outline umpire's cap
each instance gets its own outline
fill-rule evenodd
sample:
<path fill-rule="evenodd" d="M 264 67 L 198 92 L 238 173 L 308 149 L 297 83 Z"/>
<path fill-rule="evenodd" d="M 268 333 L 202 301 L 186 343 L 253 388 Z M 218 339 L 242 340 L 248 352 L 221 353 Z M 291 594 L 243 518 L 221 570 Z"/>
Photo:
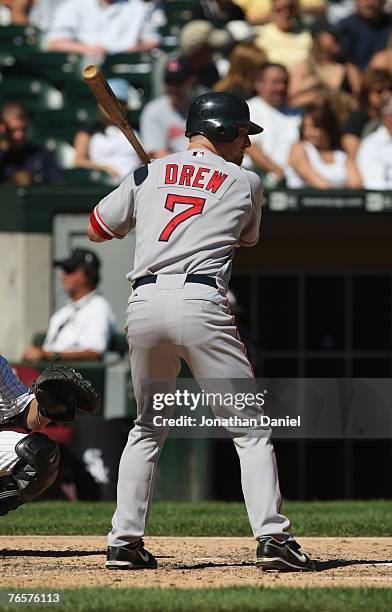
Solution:
<path fill-rule="evenodd" d="M 232 94 L 224 92 L 210 92 L 198 96 L 192 103 L 189 108 L 186 125 L 186 131 L 185 133 L 188 138 L 195 134 L 201 134 L 205 136 L 213 142 L 222 143 L 229 143 L 235 141 L 239 133 L 238 126 L 245 126 L 249 128 L 248 134 L 253 135 L 263 132 L 263 128 L 256 124 L 250 121 L 249 107 L 245 100 Z"/>

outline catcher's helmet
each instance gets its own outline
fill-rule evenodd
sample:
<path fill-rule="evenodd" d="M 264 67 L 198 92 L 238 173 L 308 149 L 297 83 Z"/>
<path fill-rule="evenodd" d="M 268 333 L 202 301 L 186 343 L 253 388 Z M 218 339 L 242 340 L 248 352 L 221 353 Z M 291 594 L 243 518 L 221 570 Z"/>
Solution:
<path fill-rule="evenodd" d="M 212 92 L 200 95 L 193 101 L 189 108 L 186 125 L 185 136 L 190 137 L 195 134 L 201 134 L 205 136 L 213 142 L 222 143 L 229 143 L 237 139 L 239 133 L 238 126 L 247 126 L 249 129 L 249 135 L 257 134 L 263 131 L 262 127 L 250 121 L 249 108 L 245 100 L 235 95 L 223 92 Z"/>

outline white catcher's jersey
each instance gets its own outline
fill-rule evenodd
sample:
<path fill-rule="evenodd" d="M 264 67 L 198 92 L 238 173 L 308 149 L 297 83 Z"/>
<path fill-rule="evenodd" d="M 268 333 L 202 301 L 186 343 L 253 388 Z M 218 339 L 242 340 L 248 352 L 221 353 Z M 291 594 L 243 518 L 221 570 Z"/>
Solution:
<path fill-rule="evenodd" d="M 0 354 L 0 425 L 6 425 L 9 419 L 22 412 L 26 407 L 35 397 L 31 390 L 18 379 L 7 360 Z"/>
<path fill-rule="evenodd" d="M 225 160 L 207 149 L 198 148 L 171 155 L 155 160 L 151 164 L 141 167 L 123 181 L 121 185 L 98 204 L 91 215 L 91 225 L 96 233 L 108 239 L 122 238 L 136 225 L 136 244 L 134 268 L 127 276 L 130 281 L 148 274 L 205 274 L 229 281 L 235 245 L 252 246 L 258 242 L 262 200 L 262 188 L 260 179 L 257 175 Z"/>

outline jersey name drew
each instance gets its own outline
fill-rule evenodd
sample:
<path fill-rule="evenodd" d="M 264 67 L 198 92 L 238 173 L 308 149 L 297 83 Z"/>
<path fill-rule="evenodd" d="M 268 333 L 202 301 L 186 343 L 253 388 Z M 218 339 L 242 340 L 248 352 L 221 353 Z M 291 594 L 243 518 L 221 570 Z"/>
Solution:
<path fill-rule="evenodd" d="M 214 196 L 219 200 L 224 195 L 236 179 L 228 174 L 209 167 L 198 166 L 191 164 L 186 164 L 168 163 L 163 166 L 158 188 L 175 186 L 177 188 L 193 188 Z"/>

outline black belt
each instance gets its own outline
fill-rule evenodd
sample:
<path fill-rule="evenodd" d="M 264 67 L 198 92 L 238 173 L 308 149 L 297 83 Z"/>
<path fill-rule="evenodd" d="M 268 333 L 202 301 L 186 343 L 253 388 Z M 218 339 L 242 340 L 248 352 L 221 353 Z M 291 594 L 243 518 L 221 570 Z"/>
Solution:
<path fill-rule="evenodd" d="M 188 274 L 186 277 L 185 283 L 199 283 L 213 287 L 217 288 L 216 280 L 208 275 L 200 274 Z M 158 276 L 156 275 L 149 275 L 138 278 L 134 281 L 132 287 L 135 291 L 139 286 L 147 284 L 156 283 Z"/>

